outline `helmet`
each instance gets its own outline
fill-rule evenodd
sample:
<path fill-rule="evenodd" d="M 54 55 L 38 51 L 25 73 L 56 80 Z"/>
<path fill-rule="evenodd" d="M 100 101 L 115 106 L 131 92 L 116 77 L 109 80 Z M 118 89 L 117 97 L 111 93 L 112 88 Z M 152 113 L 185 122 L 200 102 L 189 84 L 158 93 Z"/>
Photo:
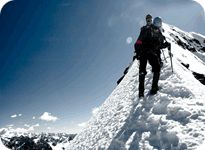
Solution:
<path fill-rule="evenodd" d="M 152 15 L 148 14 L 146 15 L 146 19 L 152 19 Z"/>
<path fill-rule="evenodd" d="M 162 25 L 162 21 L 161 17 L 155 17 L 153 23 L 154 26 L 160 28 Z"/>

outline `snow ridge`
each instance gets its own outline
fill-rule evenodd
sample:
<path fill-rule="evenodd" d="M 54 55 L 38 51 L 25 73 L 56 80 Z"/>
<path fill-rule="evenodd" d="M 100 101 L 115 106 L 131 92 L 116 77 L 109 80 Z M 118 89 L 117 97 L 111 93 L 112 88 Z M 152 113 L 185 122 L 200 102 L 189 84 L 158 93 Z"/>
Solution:
<path fill-rule="evenodd" d="M 172 73 L 168 54 L 168 50 L 164 50 L 165 56 L 164 65 L 162 69 L 159 84 L 162 88 L 156 95 L 152 96 L 148 94 L 151 87 L 152 79 L 151 66 L 148 65 L 145 83 L 146 87 L 145 94 L 147 94 L 144 99 L 138 99 L 138 63 L 136 59 L 130 66 L 128 72 L 121 82 L 101 106 L 88 122 L 88 126 L 79 134 L 78 134 L 67 148 L 69 150 L 91 150 L 95 149 L 102 150 L 106 149 L 111 150 L 130 150 L 143 149 L 150 150 L 155 149 L 178 150 L 189 149 L 193 150 L 200 146 L 203 142 L 205 137 L 205 109 L 204 94 L 205 86 L 200 83 L 193 75 L 192 72 L 203 73 L 205 72 L 204 58 L 205 54 L 202 50 L 204 44 L 200 41 L 204 41 L 204 37 L 198 34 L 188 33 L 181 30 L 173 26 L 163 24 L 164 34 L 169 42 L 171 42 L 172 46 L 174 73 Z M 190 64 L 188 69 L 181 63 Z"/>

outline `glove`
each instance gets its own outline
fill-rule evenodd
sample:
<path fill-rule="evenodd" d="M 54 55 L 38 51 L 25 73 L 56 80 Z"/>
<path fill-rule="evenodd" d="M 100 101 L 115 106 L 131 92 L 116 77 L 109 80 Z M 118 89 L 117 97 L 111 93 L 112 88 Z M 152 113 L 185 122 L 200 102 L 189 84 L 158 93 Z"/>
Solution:
<path fill-rule="evenodd" d="M 161 48 L 166 48 L 170 49 L 171 48 L 171 44 L 170 43 L 166 41 L 165 44 L 164 42 Z"/>
<path fill-rule="evenodd" d="M 164 43 L 166 47 L 170 47 L 171 44 L 170 43 L 166 41 L 165 43 Z"/>

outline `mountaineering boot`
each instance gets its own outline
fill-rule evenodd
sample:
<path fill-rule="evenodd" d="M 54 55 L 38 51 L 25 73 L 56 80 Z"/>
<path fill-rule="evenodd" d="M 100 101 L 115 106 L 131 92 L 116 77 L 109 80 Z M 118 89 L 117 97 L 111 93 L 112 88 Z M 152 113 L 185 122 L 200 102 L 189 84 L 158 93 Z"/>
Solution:
<path fill-rule="evenodd" d="M 140 73 L 139 76 L 139 98 L 142 97 L 144 97 L 144 85 L 145 77 L 145 73 Z"/>
<path fill-rule="evenodd" d="M 160 73 L 158 72 L 154 72 L 152 86 L 152 90 L 151 88 L 150 94 L 152 95 L 156 94 L 159 89 L 158 84 Z"/>

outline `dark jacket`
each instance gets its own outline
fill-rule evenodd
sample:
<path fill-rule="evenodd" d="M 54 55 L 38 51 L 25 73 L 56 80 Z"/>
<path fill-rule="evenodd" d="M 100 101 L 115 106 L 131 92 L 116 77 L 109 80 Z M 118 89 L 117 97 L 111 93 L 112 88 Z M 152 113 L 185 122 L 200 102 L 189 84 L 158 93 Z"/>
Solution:
<path fill-rule="evenodd" d="M 150 26 L 143 26 L 141 29 L 140 34 L 134 46 L 136 55 L 137 58 L 141 56 L 145 55 L 149 53 L 154 53 L 160 56 L 160 49 L 165 48 L 169 45 L 166 44 L 169 42 L 165 42 L 165 38 L 162 34 L 160 30 L 152 25 Z"/>

